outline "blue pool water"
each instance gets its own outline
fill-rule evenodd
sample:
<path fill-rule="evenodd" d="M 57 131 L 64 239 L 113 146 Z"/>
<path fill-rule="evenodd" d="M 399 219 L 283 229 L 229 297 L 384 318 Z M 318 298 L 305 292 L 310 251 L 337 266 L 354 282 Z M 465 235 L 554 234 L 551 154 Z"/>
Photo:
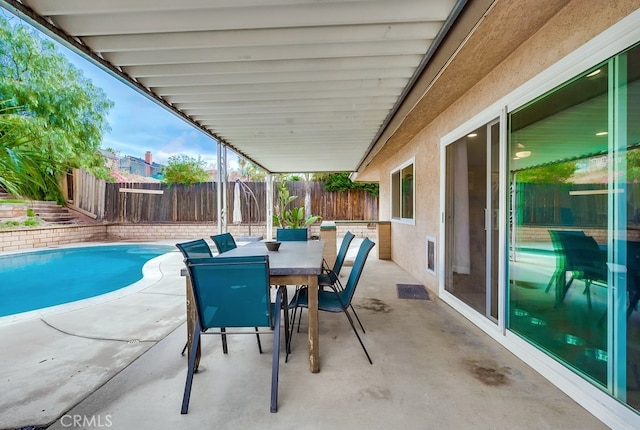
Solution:
<path fill-rule="evenodd" d="M 109 245 L 48 250 L 0 256 L 0 317 L 67 303 L 96 296 L 122 288 L 142 279 L 142 268 L 146 262 L 153 258 L 171 251 L 175 248 L 167 245 Z"/>

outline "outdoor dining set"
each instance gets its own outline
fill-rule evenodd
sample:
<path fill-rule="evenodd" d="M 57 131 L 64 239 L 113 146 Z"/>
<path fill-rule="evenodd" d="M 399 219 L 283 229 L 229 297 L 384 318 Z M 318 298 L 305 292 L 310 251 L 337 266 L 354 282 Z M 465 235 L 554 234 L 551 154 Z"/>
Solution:
<path fill-rule="evenodd" d="M 360 244 L 352 267 L 344 286 L 339 277 L 350 245 L 355 236 L 347 231 L 332 265 L 323 258 L 324 240 L 308 240 L 308 229 L 277 229 L 276 240 L 280 245 L 274 248 L 261 241 L 250 242 L 239 247 L 230 232 L 210 236 L 218 252 L 215 256 L 205 238 L 176 244 L 184 257 L 187 285 L 187 321 L 188 339 L 183 352 L 188 351 L 188 366 L 181 413 L 187 414 L 194 375 L 200 362 L 200 334 L 212 334 L 221 336 L 223 353 L 228 353 L 227 335 L 251 334 L 256 336 L 258 351 L 262 353 L 261 334 L 273 334 L 273 353 L 270 412 L 278 412 L 278 379 L 281 347 L 285 348 L 285 363 L 291 352 L 291 338 L 297 321 L 299 332 L 303 308 L 307 308 L 310 372 L 319 373 L 318 311 L 345 314 L 369 362 L 373 363 L 354 323 L 354 316 L 364 334 L 364 328 L 351 303 L 367 258 L 375 243 L 365 237 Z M 287 286 L 296 286 L 290 300 Z M 284 326 L 284 344 L 280 343 L 282 322 Z"/>

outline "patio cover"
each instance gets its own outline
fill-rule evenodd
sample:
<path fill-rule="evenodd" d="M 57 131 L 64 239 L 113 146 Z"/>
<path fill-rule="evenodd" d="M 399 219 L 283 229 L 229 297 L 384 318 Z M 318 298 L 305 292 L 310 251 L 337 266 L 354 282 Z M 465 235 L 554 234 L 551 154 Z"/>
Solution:
<path fill-rule="evenodd" d="M 91 0 L 0 0 L 0 4 L 85 56 L 214 138 L 272 173 L 356 171 L 378 142 L 398 109 L 466 4 L 467 0 L 217 0 Z"/>

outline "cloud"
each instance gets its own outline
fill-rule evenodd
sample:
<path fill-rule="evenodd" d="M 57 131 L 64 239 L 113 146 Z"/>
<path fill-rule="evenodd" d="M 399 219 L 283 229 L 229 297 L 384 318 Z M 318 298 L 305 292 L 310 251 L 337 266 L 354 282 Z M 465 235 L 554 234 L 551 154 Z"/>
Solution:
<path fill-rule="evenodd" d="M 114 106 L 107 117 L 111 130 L 103 136 L 102 148 L 111 148 L 120 152 L 122 156 L 127 155 L 142 158 L 147 151 L 151 151 L 155 162 L 165 164 L 170 156 L 184 154 L 196 158 L 200 157 L 207 163 L 215 163 L 217 158 L 217 142 L 196 128 L 112 75 L 62 46 L 60 51 L 97 86 L 104 90 L 108 98 L 114 102 Z"/>
<path fill-rule="evenodd" d="M 196 158 L 201 157 L 206 163 L 215 165 L 217 158 L 217 141 L 169 111 L 101 67 L 70 50 L 42 33 L 42 37 L 51 41 L 57 46 L 59 51 L 95 85 L 103 90 L 114 105 L 107 118 L 111 131 L 104 135 L 101 147 L 119 151 L 121 156 L 128 155 L 144 159 L 146 151 L 151 151 L 155 162 L 165 164 L 170 156 L 184 154 Z M 229 162 L 232 166 L 236 156 L 229 155 Z"/>

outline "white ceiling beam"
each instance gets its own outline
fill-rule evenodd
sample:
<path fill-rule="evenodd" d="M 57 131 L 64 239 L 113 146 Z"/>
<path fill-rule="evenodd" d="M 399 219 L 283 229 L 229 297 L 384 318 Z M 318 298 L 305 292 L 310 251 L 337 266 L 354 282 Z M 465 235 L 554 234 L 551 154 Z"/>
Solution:
<path fill-rule="evenodd" d="M 240 61 L 246 60 L 255 61 L 309 59 L 314 58 L 339 58 L 359 56 L 366 57 L 377 56 L 417 55 L 426 51 L 429 45 L 428 41 L 416 40 L 410 41 L 392 41 L 349 43 L 338 43 L 303 45 L 256 47 L 214 48 L 116 52 L 106 53 L 102 56 L 114 64 L 124 67 L 128 66 L 166 64 L 191 64 L 215 62 Z"/>
<path fill-rule="evenodd" d="M 288 114 L 308 112 L 325 112 L 340 111 L 344 112 L 365 110 L 382 111 L 386 111 L 390 110 L 394 102 L 393 97 L 385 103 L 351 103 L 347 100 L 342 104 L 336 101 L 326 103 L 322 100 L 312 103 L 306 103 L 295 106 L 288 102 L 276 103 L 271 103 L 270 105 L 256 106 L 252 103 L 246 103 L 240 106 L 225 104 L 218 105 L 214 107 L 208 106 L 198 109 L 183 109 L 184 113 L 188 115 L 195 120 L 203 119 L 218 114 L 223 113 L 249 115 L 260 115 L 265 112 L 269 112 L 281 114 Z"/>
<path fill-rule="evenodd" d="M 164 87 L 171 87 L 179 85 L 209 86 L 213 87 L 238 86 L 242 84 L 276 86 L 288 83 L 305 83 L 313 88 L 315 82 L 348 81 L 359 81 L 364 83 L 359 88 L 378 88 L 382 86 L 396 87 L 398 82 L 403 81 L 405 86 L 413 71 L 409 69 L 401 69 L 391 68 L 383 72 L 374 69 L 357 71 L 349 70 L 340 70 L 298 73 L 292 72 L 279 72 L 232 74 L 209 76 L 194 76 L 187 80 L 183 77 L 175 78 L 167 77 L 138 79 L 139 82 L 149 88 Z M 366 86 L 364 82 L 379 81 L 381 85 Z M 382 85 L 385 81 L 391 85 Z M 185 92 L 191 92 L 185 88 Z"/>
<path fill-rule="evenodd" d="M 369 89 L 356 89 L 340 91 L 324 91 L 320 92 L 308 91 L 295 92 L 287 95 L 280 94 L 271 95 L 273 94 L 222 94 L 214 98 L 210 95 L 197 95 L 175 96 L 165 97 L 164 99 L 178 108 L 187 108 L 186 104 L 203 103 L 209 103 L 214 102 L 218 104 L 237 101 L 266 100 L 294 100 L 307 99 L 305 100 L 332 98 L 341 98 L 345 100 L 351 97 L 378 96 L 397 96 L 398 92 L 395 89 L 383 88 L 373 90 Z"/>
<path fill-rule="evenodd" d="M 194 63 L 186 65 L 180 64 L 126 66 L 122 69 L 131 76 L 141 77 L 208 75 L 236 73 L 279 72 L 335 70 L 382 69 L 389 67 L 404 69 L 414 69 L 422 57 L 419 53 L 411 55 L 377 56 L 334 58 L 315 58 L 295 60 L 253 61 L 222 62 L 212 62 Z M 189 82 L 190 78 L 184 81 Z"/>
<path fill-rule="evenodd" d="M 211 115 L 205 120 L 199 121 L 203 124 L 213 126 L 224 123 L 225 127 L 229 124 L 263 124 L 272 126 L 281 125 L 288 127 L 292 127 L 303 124 L 317 124 L 324 123 L 323 127 L 331 128 L 335 124 L 349 122 L 354 122 L 365 121 L 374 122 L 379 124 L 384 118 L 384 111 L 365 111 L 359 112 L 348 111 L 344 112 L 306 112 L 298 116 L 278 114 L 269 114 L 244 116 L 240 114 L 223 114 Z"/>
<path fill-rule="evenodd" d="M 164 10 L 157 8 L 141 11 L 130 9 L 120 12 L 91 13 L 83 15 L 56 15 L 52 20 L 73 36 L 84 36 L 118 34 L 130 34 L 241 29 L 248 28 L 280 28 L 314 26 L 373 24 L 381 23 L 445 21 L 450 11 L 454 0 L 431 2 L 417 0 L 383 1 L 326 3 L 319 2 L 301 5 L 257 5 L 250 8 L 242 7 L 211 8 Z"/>
<path fill-rule="evenodd" d="M 317 0 L 218 0 L 214 2 L 210 0 L 138 0 L 134 1 L 128 0 L 30 0 L 28 4 L 43 15 L 84 15 L 88 14 L 142 12 L 155 10 L 168 11 L 201 9 L 205 8 L 210 9 L 217 8 L 262 6 L 275 5 L 281 6 L 286 5 L 301 5 L 313 3 L 317 3 Z M 345 0 L 322 0 L 326 3 L 340 2 Z M 353 1 L 372 1 L 370 0 L 348 0 Z"/>
<path fill-rule="evenodd" d="M 150 84 L 146 81 L 141 81 L 146 85 L 152 88 L 153 92 L 161 96 L 199 94 L 209 94 L 240 93 L 247 92 L 252 93 L 267 92 L 285 93 L 295 91 L 316 90 L 329 90 L 363 88 L 398 88 L 401 90 L 407 83 L 409 79 L 386 79 L 360 79 L 328 81 L 294 82 L 284 82 L 270 83 L 268 86 L 263 83 L 253 83 L 241 84 L 176 86 L 158 87 Z"/>
<path fill-rule="evenodd" d="M 166 33 L 109 35 L 105 36 L 85 36 L 83 41 L 95 51 L 103 53 L 114 52 L 140 51 L 164 49 L 180 49 L 258 46 L 272 46 L 297 44 L 340 43 L 391 40 L 399 41 L 410 40 L 434 40 L 442 23 L 436 22 L 407 22 L 388 24 L 374 24 L 351 26 L 336 26 L 268 29 L 251 29 L 220 31 L 209 31 Z"/>

